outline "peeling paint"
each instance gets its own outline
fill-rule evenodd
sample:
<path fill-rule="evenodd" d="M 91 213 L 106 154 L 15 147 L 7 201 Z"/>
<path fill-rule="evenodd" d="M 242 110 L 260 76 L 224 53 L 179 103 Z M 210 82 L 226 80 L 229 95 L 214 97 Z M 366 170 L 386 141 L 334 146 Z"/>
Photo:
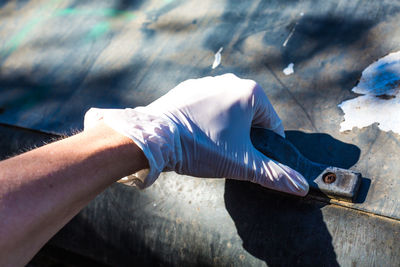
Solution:
<path fill-rule="evenodd" d="M 294 63 L 290 63 L 284 70 L 283 68 L 283 73 L 287 76 L 293 74 L 294 72 Z"/>
<path fill-rule="evenodd" d="M 384 131 L 390 131 L 400 134 L 400 80 L 400 51 L 388 55 L 380 59 L 369 66 L 362 72 L 362 76 L 359 83 L 351 91 L 363 95 L 353 99 L 345 101 L 338 106 L 345 112 L 344 120 L 341 124 L 340 131 L 352 130 L 353 127 L 362 128 L 377 123 L 379 128 Z"/>
<path fill-rule="evenodd" d="M 287 44 L 293 35 L 299 22 L 300 21 L 297 21 L 287 37 L 282 45 L 284 47 L 288 46 L 287 45 Z M 304 12 L 301 12 L 300 15 L 302 17 L 304 16 Z"/>
<path fill-rule="evenodd" d="M 215 55 L 215 57 L 214 61 L 212 65 L 212 69 L 214 69 L 220 65 L 221 61 L 221 53 L 223 49 L 223 47 L 220 47 L 220 48 Z"/>

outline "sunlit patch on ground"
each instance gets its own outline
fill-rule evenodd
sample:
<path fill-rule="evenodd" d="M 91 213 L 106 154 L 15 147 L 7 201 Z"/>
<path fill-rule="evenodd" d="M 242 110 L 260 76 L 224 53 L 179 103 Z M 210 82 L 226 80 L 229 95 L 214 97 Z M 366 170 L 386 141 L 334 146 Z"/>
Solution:
<path fill-rule="evenodd" d="M 345 101 L 338 106 L 345 112 L 344 120 L 341 124 L 341 131 L 352 130 L 353 127 L 362 128 L 378 122 L 378 127 L 384 131 L 392 131 L 400 134 L 400 51 L 388 55 L 380 59 L 369 66 L 363 71 L 361 79 L 357 86 L 352 89 L 352 91 L 363 95 L 353 99 Z"/>

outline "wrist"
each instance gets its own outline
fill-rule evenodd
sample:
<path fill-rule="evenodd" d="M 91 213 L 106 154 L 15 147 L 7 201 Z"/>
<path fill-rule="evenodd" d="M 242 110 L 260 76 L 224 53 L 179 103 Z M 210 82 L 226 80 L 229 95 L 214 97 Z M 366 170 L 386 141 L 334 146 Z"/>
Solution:
<path fill-rule="evenodd" d="M 148 160 L 141 149 L 129 138 L 116 131 L 104 123 L 101 119 L 95 126 L 81 133 L 82 136 L 76 138 L 81 138 L 86 141 L 87 150 L 92 152 L 88 157 L 98 157 L 104 155 L 110 160 L 110 165 L 104 166 L 115 170 L 114 178 L 116 179 L 144 169 L 149 168 Z"/>
<path fill-rule="evenodd" d="M 128 139 L 136 145 L 142 151 L 148 162 L 148 172 L 141 172 L 141 175 L 132 176 L 128 179 L 120 181 L 135 185 L 141 188 L 145 188 L 151 185 L 158 177 L 162 171 L 166 171 L 175 170 L 181 161 L 181 146 L 179 132 L 175 124 L 167 118 L 150 114 L 146 108 L 138 109 L 111 109 L 107 110 L 97 109 L 90 109 L 85 116 L 85 129 L 93 126 L 93 121 L 99 120 L 99 118 L 103 120 L 104 124 Z"/>

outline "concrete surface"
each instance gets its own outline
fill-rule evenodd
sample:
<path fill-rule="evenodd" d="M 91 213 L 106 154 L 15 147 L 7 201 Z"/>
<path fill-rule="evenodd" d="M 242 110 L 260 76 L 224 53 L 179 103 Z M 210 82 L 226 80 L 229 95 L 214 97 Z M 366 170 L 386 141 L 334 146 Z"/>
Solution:
<path fill-rule="evenodd" d="M 361 266 L 399 266 L 400 172 L 400 136 L 391 132 L 381 132 L 376 125 L 343 133 L 339 131 L 343 115 L 337 105 L 356 96 L 351 90 L 367 66 L 388 53 L 400 50 L 399 36 L 400 2 L 396 1 L 183 1 L 118 1 L 26 0 L 28 1 L 0 1 L 0 122 L 53 133 L 69 133 L 82 127 L 82 116 L 89 107 L 132 107 L 148 104 L 185 79 L 229 72 L 258 81 L 262 85 L 288 130 L 288 138 L 311 160 L 361 172 L 371 183 L 362 185 L 366 198 L 355 205 L 337 201 L 330 205 L 312 200 L 294 201 L 287 197 L 279 197 L 254 186 L 231 181 L 200 180 L 167 174 L 155 187 L 142 193 L 116 184 L 91 204 L 53 242 L 111 263 L 115 260 L 129 265 L 129 260 L 174 265 L 194 261 L 201 265 L 257 264 L 279 265 L 279 258 L 288 263 L 308 264 L 321 262 L 326 265 Z M 250 209 L 250 216 L 233 212 L 235 200 L 243 196 L 249 197 L 237 204 L 244 213 L 251 203 L 261 203 Z M 200 210 L 197 227 L 188 222 L 194 212 L 192 201 Z M 159 210 L 151 205 L 162 199 L 164 186 L 169 189 L 165 195 L 165 207 Z M 214 54 L 223 46 L 220 65 L 212 70 Z M 294 62 L 294 73 L 286 76 L 282 70 Z M 193 191 L 203 197 L 200 203 Z M 288 212 L 276 209 L 282 204 Z M 234 250 L 228 250 L 227 239 Z M 229 192 L 236 192 L 233 201 Z M 185 189 L 184 193 L 178 190 L 182 185 Z M 199 189 L 189 187 L 201 184 Z M 135 201 L 147 207 L 142 209 Z M 207 206 L 216 208 L 208 212 Z M 159 230 L 165 233 L 158 238 Z M 111 230 L 118 234 L 110 236 Z M 87 231 L 82 233 L 82 224 Z"/>

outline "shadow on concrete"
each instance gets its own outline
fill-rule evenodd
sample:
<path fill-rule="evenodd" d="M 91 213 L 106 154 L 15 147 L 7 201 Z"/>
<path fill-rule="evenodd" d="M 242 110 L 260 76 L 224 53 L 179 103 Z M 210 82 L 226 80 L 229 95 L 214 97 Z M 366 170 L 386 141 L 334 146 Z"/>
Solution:
<path fill-rule="evenodd" d="M 16 8 L 18 9 L 22 7 L 29 2 L 31 1 L 29 0 L 14 0 L 13 2 L 14 2 Z M 4 8 L 3 7 L 11 2 L 12 2 L 11 0 L 1 0 L 0 3 L 0 8 Z"/>
<path fill-rule="evenodd" d="M 226 207 L 235 224 L 239 235 L 243 241 L 243 247 L 252 255 L 266 262 L 268 266 L 338 266 L 336 256 L 332 242 L 332 237 L 326 226 L 321 209 L 326 205 L 325 203 L 286 195 L 269 190 L 255 184 L 231 180 L 226 180 L 224 197 Z M 298 131 L 286 131 L 287 139 L 293 143 L 303 155 L 316 162 L 348 169 L 357 162 L 361 153 L 357 146 L 339 141 L 327 134 L 320 133 L 310 134 Z"/>
<path fill-rule="evenodd" d="M 338 16 L 328 16 L 323 17 L 305 16 L 300 20 L 294 29 L 295 25 L 290 26 L 291 30 L 293 30 L 293 35 L 285 50 L 284 56 L 287 61 L 292 62 L 302 62 L 310 59 L 318 54 L 331 48 L 334 49 L 349 49 L 353 43 L 365 38 L 365 34 L 374 24 L 373 20 L 365 19 L 355 19 L 350 17 Z"/>
<path fill-rule="evenodd" d="M 323 16 L 318 15 L 316 16 L 306 14 L 302 16 L 294 14 L 300 13 L 301 8 L 308 9 L 308 3 L 300 4 L 292 1 L 262 1 L 253 6 L 248 2 L 244 2 L 231 0 L 226 2 L 225 10 L 222 15 L 220 24 L 209 34 L 204 43 L 205 47 L 215 52 L 221 46 L 226 46 L 228 44 L 238 50 L 241 50 L 242 43 L 249 36 L 262 32 L 264 32 L 263 42 L 268 45 L 282 47 L 285 57 L 289 58 L 291 62 L 299 62 L 307 60 L 319 53 L 331 47 L 348 49 L 354 43 L 366 37 L 363 35 L 381 19 L 369 17 L 364 19 L 360 19 L 346 14 L 338 15 L 331 13 L 327 13 Z M 277 32 L 275 28 L 281 28 L 286 24 L 286 32 Z M 325 9 L 325 5 L 315 5 L 316 10 L 320 11 Z M 290 39 L 286 46 L 282 46 L 285 39 L 290 34 Z M 245 25 L 245 27 L 238 27 L 238 25 Z"/>
<path fill-rule="evenodd" d="M 336 255 L 332 243 L 332 237 L 325 224 L 321 210 L 326 204 L 315 202 L 309 202 L 293 197 L 286 196 L 274 193 L 257 185 L 228 179 L 225 186 L 225 205 L 236 226 L 238 234 L 243 241 L 243 248 L 252 255 L 266 262 L 268 266 L 339 266 L 336 259 Z"/>
<path fill-rule="evenodd" d="M 105 1 L 103 2 L 108 2 L 108 5 L 113 9 L 117 11 L 122 10 L 126 11 L 127 10 L 133 10 L 140 9 L 146 1 L 142 0 L 132 0 L 134 1 L 126 0 L 113 0 L 109 1 Z M 76 1 L 72 4 L 67 7 L 69 8 L 86 7 L 91 5 L 93 2 L 89 0 L 79 0 L 77 1 Z M 96 4 L 100 7 L 103 1 L 98 1 L 100 2 Z"/>
<path fill-rule="evenodd" d="M 290 141 L 305 157 L 315 162 L 347 169 L 356 164 L 360 156 L 360 150 L 357 146 L 340 141 L 325 133 L 307 133 L 299 131 L 285 131 L 286 139 Z"/>

